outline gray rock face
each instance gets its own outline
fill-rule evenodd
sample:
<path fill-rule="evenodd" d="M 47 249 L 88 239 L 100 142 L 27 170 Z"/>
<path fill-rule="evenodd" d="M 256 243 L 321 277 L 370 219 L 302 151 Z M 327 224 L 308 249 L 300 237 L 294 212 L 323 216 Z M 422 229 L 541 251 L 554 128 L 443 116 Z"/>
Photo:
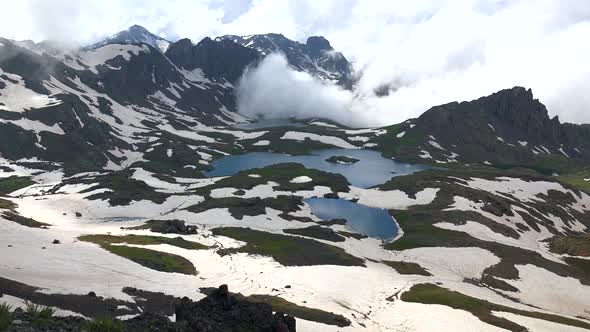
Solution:
<path fill-rule="evenodd" d="M 174 64 L 182 68 L 190 70 L 196 68 L 196 66 L 193 62 L 193 45 L 191 40 L 187 38 L 183 38 L 174 43 L 170 45 L 165 54 Z"/>
<path fill-rule="evenodd" d="M 465 162 L 489 162 L 496 165 L 517 166 L 525 166 L 537 164 L 541 159 L 567 158 L 575 162 L 590 162 L 590 130 L 588 126 L 568 124 L 561 124 L 557 117 L 549 118 L 547 109 L 540 101 L 534 98 L 531 90 L 520 87 L 513 87 L 473 101 L 459 103 L 455 102 L 431 108 L 416 119 L 410 121 L 414 126 L 410 128 L 408 124 L 406 137 L 421 137 L 417 151 L 425 149 L 431 153 L 436 160 L 444 160 L 453 152 L 458 154 L 458 160 Z M 432 142 L 443 148 L 435 147 Z"/>
<path fill-rule="evenodd" d="M 270 34 L 243 36 L 228 35 L 217 38 L 217 40 L 229 40 L 249 48 L 257 51 L 262 57 L 272 53 L 279 53 L 284 54 L 287 59 L 290 66 L 299 71 L 305 72 L 324 81 L 331 82 L 347 88 L 352 88 L 353 81 L 351 65 L 343 55 L 332 48 L 328 40 L 319 36 L 309 37 L 306 43 L 304 44 L 291 40 L 280 34 Z"/>
<path fill-rule="evenodd" d="M 258 58 L 258 54 L 252 50 L 226 39 L 214 41 L 207 37 L 194 46 L 189 39 L 183 39 L 171 45 L 166 54 L 171 61 L 178 66 L 188 70 L 192 70 L 199 68 L 209 77 L 220 80 L 225 80 L 231 83 L 235 83 L 239 78 L 247 66 L 256 62 Z"/>

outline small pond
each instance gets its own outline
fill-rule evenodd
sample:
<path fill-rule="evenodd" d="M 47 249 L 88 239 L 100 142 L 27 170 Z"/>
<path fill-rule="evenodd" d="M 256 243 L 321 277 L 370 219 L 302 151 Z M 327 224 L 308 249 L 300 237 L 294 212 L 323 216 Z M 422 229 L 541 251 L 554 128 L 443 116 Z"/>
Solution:
<path fill-rule="evenodd" d="M 390 241 L 396 237 L 398 233 L 397 225 L 387 211 L 388 210 L 369 207 L 342 199 L 313 198 L 309 198 L 304 200 L 311 208 L 314 215 L 323 220 L 328 221 L 334 219 L 346 219 L 346 227 L 357 233 L 363 234 L 372 237 Z"/>
<path fill-rule="evenodd" d="M 264 167 L 275 164 L 292 162 L 301 164 L 308 168 L 321 170 L 327 172 L 338 173 L 346 177 L 351 184 L 357 187 L 366 188 L 384 183 L 395 176 L 406 175 L 430 168 L 429 166 L 404 163 L 381 157 L 380 153 L 372 150 L 336 149 L 317 150 L 311 155 L 292 156 L 287 154 L 267 152 L 252 152 L 240 155 L 234 155 L 223 157 L 212 162 L 213 169 L 205 174 L 210 177 L 217 176 L 229 176 L 245 170 Z M 345 156 L 360 160 L 353 164 L 341 164 L 328 162 L 326 159 L 333 156 Z"/>

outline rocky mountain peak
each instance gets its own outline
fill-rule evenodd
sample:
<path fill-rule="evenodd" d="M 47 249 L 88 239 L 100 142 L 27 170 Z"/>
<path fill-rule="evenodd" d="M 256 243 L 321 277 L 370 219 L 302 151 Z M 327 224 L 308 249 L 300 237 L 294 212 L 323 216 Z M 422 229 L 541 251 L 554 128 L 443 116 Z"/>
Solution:
<path fill-rule="evenodd" d="M 463 162 L 485 162 L 502 165 L 531 165 L 539 158 L 577 158 L 584 161 L 590 158 L 587 151 L 590 132 L 588 127 L 566 124 L 561 124 L 557 116 L 550 118 L 546 107 L 539 100 L 534 98 L 532 90 L 519 86 L 503 90 L 471 101 L 455 102 L 433 107 L 424 113 L 407 128 L 408 133 L 403 136 L 422 136 L 422 142 L 416 147 L 420 151 L 428 151 L 431 155 L 422 155 L 422 158 L 432 158 L 441 161 L 448 160 L 448 151 L 453 151 L 453 155 L 459 156 Z"/>
<path fill-rule="evenodd" d="M 130 33 L 143 34 L 152 34 L 147 29 L 142 26 L 135 24 L 128 28 L 128 30 Z"/>
<path fill-rule="evenodd" d="M 284 55 L 287 59 L 291 67 L 299 71 L 306 72 L 315 77 L 327 82 L 334 83 L 347 88 L 352 88 L 352 72 L 351 65 L 341 53 L 335 52 L 330 43 L 326 38 L 319 36 L 313 36 L 308 38 L 305 44 L 291 40 L 281 34 L 271 33 L 266 34 L 243 36 L 228 35 L 216 38 L 219 41 L 228 40 L 254 50 L 262 57 L 272 53 L 279 53 Z"/>
<path fill-rule="evenodd" d="M 528 130 L 532 128 L 537 128 L 546 127 L 550 121 L 546 107 L 537 99 L 534 99 L 532 90 L 517 86 L 510 89 L 505 89 L 497 92 L 489 96 L 478 99 L 475 103 L 485 110 L 485 111 L 498 118 L 498 120 L 511 124 L 515 129 Z"/>
<path fill-rule="evenodd" d="M 139 25 L 134 25 L 125 30 L 121 31 L 112 36 L 105 39 L 90 46 L 90 48 L 97 48 L 104 45 L 108 44 L 119 43 L 145 43 L 151 46 L 164 52 L 166 51 L 170 44 L 170 42 L 165 39 L 154 34 L 145 28 Z"/>
<path fill-rule="evenodd" d="M 312 36 L 307 39 L 306 44 L 307 47 L 312 55 L 317 56 L 321 55 L 324 52 L 333 50 L 333 49 L 328 40 L 321 36 Z"/>
<path fill-rule="evenodd" d="M 192 57 L 192 42 L 189 38 L 185 38 L 171 44 L 166 51 L 165 54 L 173 63 L 179 67 L 187 69 L 191 67 Z"/>
<path fill-rule="evenodd" d="M 177 66 L 190 71 L 199 68 L 209 77 L 215 79 L 224 79 L 232 83 L 238 79 L 246 67 L 257 60 L 259 56 L 255 51 L 238 44 L 230 40 L 221 40 L 215 41 L 208 37 L 206 37 L 194 46 L 189 39 L 182 39 L 175 43 L 171 44 L 165 55 Z"/>
<path fill-rule="evenodd" d="M 210 46 L 214 43 L 212 39 L 209 37 L 205 37 L 196 45 L 205 46 Z"/>

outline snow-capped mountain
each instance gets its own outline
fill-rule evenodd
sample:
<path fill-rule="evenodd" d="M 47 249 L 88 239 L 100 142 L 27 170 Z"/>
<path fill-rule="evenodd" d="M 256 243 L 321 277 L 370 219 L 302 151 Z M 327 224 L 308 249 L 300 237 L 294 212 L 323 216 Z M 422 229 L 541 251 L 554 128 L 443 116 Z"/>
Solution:
<path fill-rule="evenodd" d="M 117 168 L 141 159 L 154 135 L 169 135 L 177 144 L 186 139 L 209 144 L 222 144 L 218 151 L 242 149 L 243 145 L 224 145 L 233 134 L 202 135 L 220 130 L 212 127 L 234 124 L 245 119 L 237 113 L 235 85 L 245 69 L 273 51 L 285 53 L 291 67 L 330 82 L 350 86 L 352 77 L 349 62 L 322 37 L 310 37 L 304 45 L 277 34 L 259 35 L 246 37 L 226 36 L 214 39 L 206 38 L 195 44 L 190 39 L 182 39 L 169 45 L 165 52 L 152 43 L 138 41 L 140 36 L 148 36 L 147 41 L 157 38 L 141 27 L 135 26 L 117 35 L 121 40 L 70 51 L 48 51 L 53 44 L 13 41 L 0 38 L 0 139 L 17 143 L 0 145 L 0 154 L 7 159 L 37 158 L 43 160 L 62 163 L 71 169 Z M 549 171 L 557 171 L 559 166 L 575 160 L 585 163 L 590 159 L 587 142 L 590 132 L 587 126 L 561 125 L 557 119 L 550 120 L 544 107 L 527 92 L 516 89 L 474 102 L 438 106 L 418 119 L 386 128 L 388 134 L 377 137 L 363 137 L 361 141 L 343 141 L 341 146 L 365 145 L 407 160 L 418 161 L 453 161 L 502 163 L 519 166 L 532 166 L 550 159 Z M 474 142 L 460 145 L 458 138 L 472 137 Z M 200 158 L 198 152 L 186 151 L 187 158 Z M 282 149 L 283 145 L 270 141 L 274 149 Z M 559 165 L 552 161 L 557 158 Z"/>
<path fill-rule="evenodd" d="M 351 66 L 343 54 L 334 50 L 327 39 L 320 36 L 313 36 L 308 38 L 305 44 L 300 43 L 289 39 L 281 34 L 270 33 L 258 35 L 242 36 L 228 35 L 216 38 L 216 40 L 230 40 L 241 45 L 255 50 L 262 56 L 277 52 L 283 53 L 292 67 L 299 71 L 304 71 L 327 82 L 335 83 L 344 87 L 351 88 L 353 83 L 352 70 Z"/>
<path fill-rule="evenodd" d="M 138 153 L 153 135 L 173 135 L 177 141 L 187 137 L 211 144 L 225 140 L 201 135 L 196 132 L 214 131 L 210 127 L 236 123 L 245 119 L 237 113 L 234 91 L 235 84 L 247 66 L 255 63 L 272 50 L 247 47 L 226 38 L 212 39 L 206 38 L 195 44 L 186 38 L 170 44 L 139 26 L 134 26 L 97 44 L 74 50 L 58 50 L 59 45 L 48 43 L 18 42 L 0 38 L 0 139 L 19 143 L 0 145 L 0 155 L 9 159 L 35 158 L 64 164 L 66 168 L 77 169 L 116 168 L 137 160 Z M 283 47 L 275 50 L 286 51 L 292 67 L 340 84 L 348 79 L 348 64 L 343 56 L 336 56 L 339 61 L 331 62 L 332 54 L 336 54 L 325 39 L 313 36 L 305 46 L 282 37 L 274 42 Z M 198 155 L 193 151 L 186 156 Z"/>
<path fill-rule="evenodd" d="M 140 43 L 144 43 L 149 45 L 164 52 L 166 51 L 170 43 L 170 42 L 165 39 L 158 36 L 150 32 L 142 26 L 138 25 L 133 25 L 128 29 L 120 32 L 101 41 L 90 46 L 90 48 L 95 48 L 109 44 L 113 44 Z"/>
<path fill-rule="evenodd" d="M 160 51 L 147 44 L 110 44 L 92 49 L 86 49 L 58 56 L 52 56 L 46 53 L 38 54 L 2 38 L 0 43 L 0 139 L 4 142 L 12 141 L 16 144 L 1 144 L 0 154 L 7 159 L 35 158 L 63 163 L 69 167 L 82 169 L 122 165 L 139 147 L 160 130 L 179 136 L 187 135 L 198 126 L 219 125 L 235 122 L 239 117 L 236 112 L 232 85 L 224 81 L 220 83 L 201 74 L 201 70 L 188 71 L 177 67 Z M 212 143 L 215 139 L 200 137 Z"/>

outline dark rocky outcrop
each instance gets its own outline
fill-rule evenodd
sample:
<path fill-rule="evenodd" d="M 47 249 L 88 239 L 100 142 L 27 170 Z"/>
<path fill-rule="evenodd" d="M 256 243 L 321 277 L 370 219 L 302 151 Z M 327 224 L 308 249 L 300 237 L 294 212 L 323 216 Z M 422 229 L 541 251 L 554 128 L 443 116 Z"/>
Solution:
<path fill-rule="evenodd" d="M 187 322 L 188 331 L 241 331 L 294 332 L 296 329 L 295 319 L 292 317 L 279 312 L 273 314 L 272 308 L 269 304 L 248 302 L 239 296 L 230 294 L 226 285 L 222 285 L 201 301 L 194 302 L 187 298 L 183 298 L 176 306 L 176 322 Z"/>
<path fill-rule="evenodd" d="M 184 220 L 173 219 L 171 220 L 149 220 L 145 222 L 145 224 L 133 227 L 125 228 L 122 229 L 135 230 L 139 230 L 148 229 L 152 232 L 166 234 L 176 234 L 189 235 L 197 233 L 197 227 L 192 225 L 186 225 Z"/>
<path fill-rule="evenodd" d="M 231 83 L 235 83 L 239 78 L 247 66 L 256 62 L 259 56 L 257 52 L 226 39 L 213 41 L 210 37 L 206 37 L 194 46 L 189 39 L 182 39 L 171 45 L 166 52 L 166 56 L 176 65 L 189 71 L 200 68 L 207 77 L 220 80 L 224 79 Z"/>
<path fill-rule="evenodd" d="M 359 161 L 359 159 L 349 157 L 345 156 L 332 156 L 328 158 L 327 157 L 326 161 L 337 164 L 353 164 Z"/>
<path fill-rule="evenodd" d="M 274 313 L 271 305 L 266 303 L 247 301 L 245 297 L 238 294 L 231 294 L 225 284 L 216 289 L 212 291 L 202 300 L 195 302 L 187 298 L 177 299 L 175 306 L 175 322 L 171 322 L 164 314 L 147 311 L 129 320 L 121 321 L 111 318 L 105 318 L 89 321 L 79 317 L 52 317 L 49 312 L 39 313 L 31 312 L 18 308 L 13 311 L 10 318 L 11 322 L 6 331 L 11 332 L 33 332 L 118 331 L 141 332 L 148 331 L 187 332 L 246 331 L 275 332 L 296 332 L 296 322 L 294 317 L 278 312 Z M 144 297 L 146 292 L 127 288 L 126 292 L 139 296 Z M 156 293 L 148 293 L 148 297 Z"/>
<path fill-rule="evenodd" d="M 318 225 L 313 225 L 315 226 L 310 226 L 305 228 L 291 229 L 284 229 L 283 231 L 288 234 L 299 235 L 319 239 L 335 242 L 344 242 L 345 238 L 337 233 L 332 229 L 327 227 L 323 227 Z"/>
<path fill-rule="evenodd" d="M 520 87 L 514 87 L 471 101 L 451 103 L 433 107 L 417 118 L 389 128 L 389 134 L 379 138 L 383 142 L 379 149 L 390 155 L 405 159 L 423 162 L 446 161 L 450 159 L 466 163 L 481 163 L 488 162 L 494 165 L 504 167 L 525 166 L 549 174 L 573 167 L 575 164 L 590 164 L 590 128 L 584 125 L 562 124 L 557 117 L 550 118 L 547 109 L 539 100 L 534 98 L 531 90 Z M 433 158 L 418 157 L 424 150 L 428 151 Z"/>

